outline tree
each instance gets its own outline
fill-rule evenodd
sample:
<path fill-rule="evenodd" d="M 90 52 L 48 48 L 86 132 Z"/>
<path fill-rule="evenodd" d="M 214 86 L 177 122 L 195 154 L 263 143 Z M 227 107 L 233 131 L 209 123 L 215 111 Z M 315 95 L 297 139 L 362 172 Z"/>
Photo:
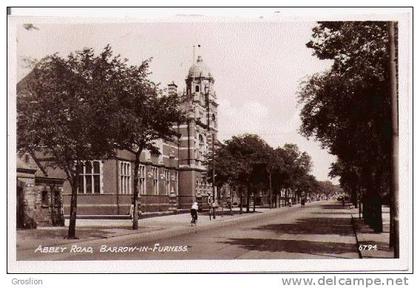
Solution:
<path fill-rule="evenodd" d="M 300 197 L 301 193 L 308 194 L 316 189 L 317 182 L 314 176 L 309 174 L 312 166 L 310 156 L 305 152 L 301 152 L 296 144 L 286 144 L 281 148 L 274 149 L 258 136 L 249 134 L 239 136 L 235 136 L 225 141 L 215 153 L 215 157 L 216 181 L 217 185 L 229 184 L 239 186 L 241 200 L 243 188 L 246 187 L 246 208 L 249 213 L 250 196 L 254 194 L 254 208 L 255 210 L 256 191 L 268 190 L 269 194 L 269 204 L 272 208 L 273 192 L 275 191 L 276 199 L 275 203 L 277 206 L 277 196 L 283 188 L 288 190 L 288 198 L 290 193 L 294 193 L 296 198 Z"/>
<path fill-rule="evenodd" d="M 390 172 L 391 138 L 391 114 L 390 96 L 388 83 L 389 76 L 386 22 L 321 22 L 313 29 L 312 40 L 306 45 L 314 51 L 314 55 L 321 59 L 329 59 L 333 61 L 331 69 L 321 74 L 315 74 L 304 82 L 299 92 L 299 100 L 303 107 L 301 111 L 302 126 L 300 132 L 307 137 L 313 137 L 338 158 L 347 170 L 351 167 L 357 170 L 360 176 L 357 181 L 365 188 L 363 211 L 365 220 L 378 232 L 382 231 L 381 199 L 389 190 L 386 182 Z"/>
<path fill-rule="evenodd" d="M 282 187 L 286 189 L 287 193 L 287 198 L 293 198 L 297 199 L 302 191 L 302 182 L 305 176 L 309 175 L 312 165 L 310 156 L 305 152 L 300 152 L 298 146 L 295 144 L 285 144 L 282 149 L 281 152 L 284 164 L 284 168 L 282 180 Z M 293 196 L 290 193 L 294 194 L 294 197 L 290 197 Z"/>
<path fill-rule="evenodd" d="M 156 144 L 156 140 L 167 141 L 173 141 L 175 137 L 179 135 L 175 129 L 177 125 L 184 121 L 184 115 L 180 108 L 180 102 L 177 94 L 164 95 L 159 89 L 157 85 L 148 79 L 150 73 L 149 68 L 150 60 L 146 60 L 139 66 L 131 66 L 127 67 L 121 72 L 123 76 L 123 93 L 118 94 L 114 104 L 119 108 L 114 118 L 117 128 L 112 130 L 119 131 L 115 138 L 116 147 L 128 151 L 134 155 L 134 190 L 132 202 L 134 206 L 133 223 L 133 230 L 138 230 L 138 178 L 141 153 L 146 149 L 156 154 L 160 154 Z"/>
<path fill-rule="evenodd" d="M 259 185 L 267 184 L 266 168 L 269 157 L 269 151 L 271 151 L 271 147 L 263 140 L 259 136 L 251 134 L 247 134 L 239 136 L 235 136 L 230 139 L 225 141 L 216 152 L 214 157 L 216 174 L 216 183 L 222 184 L 227 183 L 235 185 L 239 187 L 241 201 L 242 199 L 242 191 L 246 186 L 246 210 L 249 212 L 250 197 L 253 189 Z"/>
<path fill-rule="evenodd" d="M 334 195 L 342 194 L 343 190 L 337 185 L 335 185 L 329 181 L 318 181 L 319 188 L 319 192 L 327 197 L 331 197 Z"/>
<path fill-rule="evenodd" d="M 68 232 L 68 238 L 76 238 L 77 193 L 79 188 L 80 172 L 86 160 L 103 159 L 114 155 L 112 122 L 116 107 L 110 103 L 121 90 L 121 79 L 119 71 L 123 64 L 119 57 L 112 57 L 112 49 L 108 46 L 96 57 L 92 49 L 86 49 L 72 53 L 64 59 L 56 54 L 48 56 L 37 63 L 32 71 L 19 84 L 17 88 L 17 146 L 18 152 L 28 152 L 32 155 L 41 155 L 48 160 L 43 162 L 46 167 L 59 168 L 63 170 L 71 186 L 70 221 Z"/>
<path fill-rule="evenodd" d="M 330 168 L 329 176 L 333 178 L 336 177 L 340 177 L 340 184 L 347 193 L 351 196 L 351 200 L 357 209 L 360 201 L 361 191 L 361 186 L 360 181 L 361 183 L 360 173 L 358 167 L 350 162 L 345 162 L 338 158 L 337 162 L 333 163 Z"/>

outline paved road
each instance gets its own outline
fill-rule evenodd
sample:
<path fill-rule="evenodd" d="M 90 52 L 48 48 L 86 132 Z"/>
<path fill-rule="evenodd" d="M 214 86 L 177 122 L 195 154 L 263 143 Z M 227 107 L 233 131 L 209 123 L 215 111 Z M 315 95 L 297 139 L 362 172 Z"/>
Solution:
<path fill-rule="evenodd" d="M 297 207 L 276 209 L 267 213 L 258 214 L 235 221 L 220 222 L 206 227 L 189 227 L 188 233 L 177 235 L 172 232 L 152 237 L 133 235 L 124 236 L 81 243 L 70 253 L 71 245 L 63 246 L 66 250 L 61 253 L 36 253 L 32 250 L 18 251 L 18 259 L 33 260 L 104 260 L 117 259 L 121 260 L 166 259 L 283 259 L 336 258 L 358 258 L 355 239 L 350 220 L 350 211 L 341 207 L 337 201 L 311 203 L 303 208 Z M 107 250 L 100 250 L 106 245 Z M 94 253 L 88 253 L 91 248 Z"/>

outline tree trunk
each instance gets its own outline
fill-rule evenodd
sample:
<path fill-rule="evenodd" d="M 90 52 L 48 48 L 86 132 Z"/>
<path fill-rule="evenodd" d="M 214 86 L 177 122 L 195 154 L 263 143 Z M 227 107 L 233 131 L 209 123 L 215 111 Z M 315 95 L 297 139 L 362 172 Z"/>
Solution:
<path fill-rule="evenodd" d="M 239 187 L 240 201 L 240 214 L 244 213 L 243 212 L 243 191 L 242 186 Z"/>
<path fill-rule="evenodd" d="M 256 194 L 254 190 L 253 195 L 253 212 L 255 212 L 256 204 Z"/>
<path fill-rule="evenodd" d="M 273 198 L 272 183 L 272 174 L 270 170 L 269 175 L 269 207 L 270 209 L 273 208 L 272 202 Z"/>
<path fill-rule="evenodd" d="M 248 184 L 247 189 L 246 202 L 247 200 L 246 207 L 246 213 L 249 213 L 250 207 L 250 192 L 251 194 L 250 184 Z"/>
<path fill-rule="evenodd" d="M 352 187 L 351 197 L 352 203 L 356 209 L 357 207 L 358 209 L 357 189 L 354 184 L 354 187 Z"/>
<path fill-rule="evenodd" d="M 133 201 L 133 210 L 132 229 L 134 230 L 138 230 L 138 175 L 140 163 L 140 159 L 141 151 L 140 149 L 135 155 L 134 170 L 134 182 Z"/>
<path fill-rule="evenodd" d="M 232 207 L 233 205 L 233 195 L 231 187 L 229 187 L 230 199 L 230 215 L 233 215 Z"/>
<path fill-rule="evenodd" d="M 367 175 L 366 192 L 365 203 L 367 209 L 364 213 L 364 217 L 365 221 L 375 232 L 379 233 L 383 231 L 382 218 L 381 203 L 381 199 L 379 194 L 377 190 L 379 186 L 377 182 L 374 179 L 374 175 L 369 171 Z"/>
<path fill-rule="evenodd" d="M 358 205 L 359 211 L 359 219 L 363 218 L 362 217 L 362 202 L 361 200 L 363 196 L 362 194 L 362 190 L 359 184 L 358 187 L 358 203 L 359 207 Z"/>
<path fill-rule="evenodd" d="M 72 190 L 70 204 L 70 213 L 69 226 L 67 238 L 70 239 L 77 239 L 76 236 L 76 227 L 77 207 L 77 197 L 79 182 L 79 165 L 81 164 L 76 164 L 76 174 L 74 178 L 70 181 Z"/>

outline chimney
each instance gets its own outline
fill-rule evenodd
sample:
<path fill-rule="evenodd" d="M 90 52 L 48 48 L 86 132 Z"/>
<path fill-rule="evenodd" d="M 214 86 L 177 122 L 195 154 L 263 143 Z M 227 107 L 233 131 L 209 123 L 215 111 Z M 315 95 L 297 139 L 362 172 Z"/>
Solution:
<path fill-rule="evenodd" d="M 173 81 L 167 85 L 168 89 L 167 87 L 168 95 L 176 95 L 178 94 L 177 87 L 177 86 Z"/>

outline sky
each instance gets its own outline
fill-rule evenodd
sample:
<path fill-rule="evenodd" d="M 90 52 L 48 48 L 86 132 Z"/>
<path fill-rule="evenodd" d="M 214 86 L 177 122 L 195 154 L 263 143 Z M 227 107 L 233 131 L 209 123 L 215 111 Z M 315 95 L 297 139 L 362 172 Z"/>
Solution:
<path fill-rule="evenodd" d="M 196 50 L 196 54 L 201 56 L 215 78 L 215 89 L 218 101 L 219 132 L 218 136 L 219 140 L 225 140 L 234 135 L 249 133 L 257 134 L 273 147 L 282 146 L 286 143 L 296 143 L 302 151 L 306 151 L 312 158 L 313 165 L 312 174 L 319 180 L 329 180 L 328 175 L 330 165 L 336 158 L 321 148 L 319 143 L 305 138 L 298 133 L 300 122 L 297 95 L 299 83 L 311 74 L 327 70 L 331 65 L 330 61 L 317 59 L 305 45 L 309 41 L 315 22 L 247 22 L 242 22 L 140 23 L 62 24 L 32 23 L 37 29 L 24 29 L 23 25 L 17 30 L 17 79 L 24 77 L 29 71 L 25 59 L 40 59 L 44 56 L 58 52 L 62 56 L 66 56 L 71 52 L 88 47 L 98 52 L 109 43 L 116 53 L 129 60 L 130 64 L 139 64 L 144 60 L 152 57 L 151 69 L 153 81 L 161 83 L 162 89 L 173 80 L 181 91 L 185 86 L 185 78 L 189 68 L 193 62 L 193 45 L 200 44 L 201 48 Z M 338 179 L 333 179 L 334 184 Z"/>

